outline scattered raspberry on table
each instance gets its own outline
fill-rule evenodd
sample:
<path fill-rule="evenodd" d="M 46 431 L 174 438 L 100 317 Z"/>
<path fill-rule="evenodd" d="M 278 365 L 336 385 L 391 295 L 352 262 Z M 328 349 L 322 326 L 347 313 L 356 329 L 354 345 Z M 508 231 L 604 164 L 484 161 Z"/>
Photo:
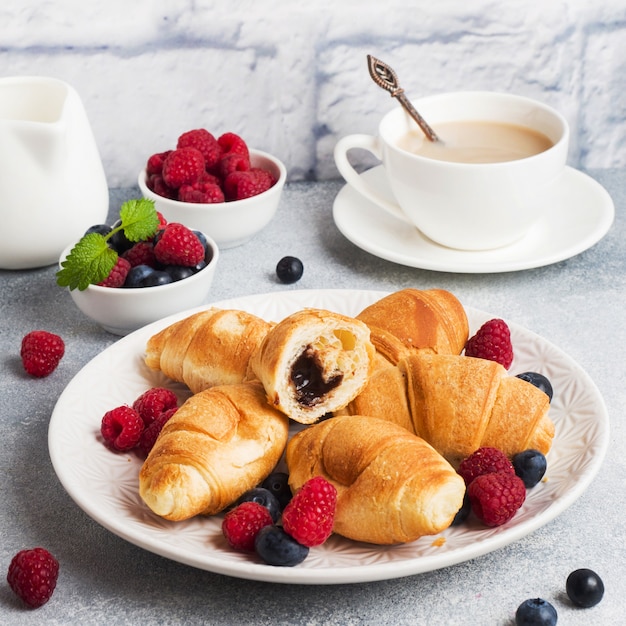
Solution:
<path fill-rule="evenodd" d="M 56 587 L 59 569 L 59 563 L 48 550 L 40 547 L 20 551 L 13 558 L 9 566 L 7 577 L 8 584 L 15 593 L 31 608 L 37 608 L 48 602 Z"/>
<path fill-rule="evenodd" d="M 51 374 L 55 370 L 64 354 L 65 350 L 65 345 L 63 340 L 59 335 L 43 330 L 37 330 L 29 332 L 22 338 L 20 354 L 25 371 L 35 377 L 45 377 Z"/>

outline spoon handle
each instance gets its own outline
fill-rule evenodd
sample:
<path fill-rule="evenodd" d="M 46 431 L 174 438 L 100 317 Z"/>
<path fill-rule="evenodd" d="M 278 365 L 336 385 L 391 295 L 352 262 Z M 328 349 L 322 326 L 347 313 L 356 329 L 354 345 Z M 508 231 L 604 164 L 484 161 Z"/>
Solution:
<path fill-rule="evenodd" d="M 396 73 L 389 65 L 370 55 L 367 55 L 369 73 L 374 82 L 380 87 L 390 92 L 391 96 L 397 99 L 410 116 L 411 116 L 430 141 L 434 142 L 439 141 L 439 137 L 430 126 L 418 112 L 406 96 L 403 89 L 399 85 Z"/>

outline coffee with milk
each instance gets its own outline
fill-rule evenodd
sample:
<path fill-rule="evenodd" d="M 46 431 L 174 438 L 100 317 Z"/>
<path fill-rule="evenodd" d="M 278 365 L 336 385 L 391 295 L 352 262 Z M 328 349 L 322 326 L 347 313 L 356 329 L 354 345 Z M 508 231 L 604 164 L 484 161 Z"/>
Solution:
<path fill-rule="evenodd" d="M 454 121 L 439 124 L 435 129 L 442 141 L 436 142 L 429 141 L 419 129 L 402 135 L 398 141 L 398 147 L 414 154 L 437 160 L 464 163 L 491 163 L 513 161 L 538 154 L 552 147 L 553 143 L 547 136 L 536 130 L 520 125 L 487 121 Z"/>

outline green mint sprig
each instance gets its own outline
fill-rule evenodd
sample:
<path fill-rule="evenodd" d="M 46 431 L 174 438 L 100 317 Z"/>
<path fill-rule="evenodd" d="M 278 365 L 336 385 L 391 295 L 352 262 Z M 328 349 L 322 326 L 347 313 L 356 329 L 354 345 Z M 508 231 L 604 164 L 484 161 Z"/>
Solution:
<path fill-rule="evenodd" d="M 122 230 L 129 241 L 136 242 L 150 238 L 156 233 L 159 225 L 159 218 L 152 200 L 144 198 L 126 201 L 120 208 L 120 224 L 114 228 L 107 234 L 91 233 L 84 235 L 72 249 L 67 257 L 61 264 L 61 268 L 56 275 L 56 281 L 59 286 L 72 289 L 84 290 L 91 284 L 97 284 L 103 281 L 109 274 L 117 262 L 118 255 L 116 251 L 109 247 L 107 241 L 116 233 Z"/>

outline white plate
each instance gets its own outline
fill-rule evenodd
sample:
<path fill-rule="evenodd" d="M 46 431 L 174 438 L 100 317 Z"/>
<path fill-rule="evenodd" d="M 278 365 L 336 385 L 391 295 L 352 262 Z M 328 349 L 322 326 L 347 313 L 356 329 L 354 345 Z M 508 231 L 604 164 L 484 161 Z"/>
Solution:
<path fill-rule="evenodd" d="M 230 551 L 221 533 L 221 516 L 197 518 L 182 522 L 167 522 L 151 512 L 138 496 L 138 473 L 142 462 L 132 454 L 114 454 L 103 445 L 99 432 L 102 415 L 114 406 L 131 402 L 151 386 L 168 386 L 185 398 L 184 388 L 149 370 L 143 363 L 144 346 L 149 337 L 159 329 L 192 312 L 188 311 L 142 328 L 115 343 L 92 360 L 71 381 L 58 400 L 49 425 L 49 451 L 55 471 L 67 492 L 88 515 L 113 533 L 146 550 L 195 567 L 241 578 L 283 583 L 316 584 L 339 584 L 389 579 L 438 569 L 482 555 L 515 541 L 552 520 L 582 494 L 601 464 L 608 442 L 608 418 L 601 394 L 585 372 L 568 356 L 536 334 L 510 323 L 515 351 L 512 373 L 528 370 L 542 371 L 552 382 L 556 392 L 550 411 L 556 426 L 556 437 L 549 455 L 548 480 L 529 491 L 526 502 L 513 520 L 500 528 L 484 528 L 477 525 L 450 528 L 438 536 L 422 538 L 410 544 L 387 547 L 364 544 L 333 536 L 322 546 L 311 550 L 305 562 L 293 568 L 273 567 L 256 562 L 255 557 Z M 268 320 L 277 320 L 308 305 L 353 315 L 384 294 L 378 291 L 324 290 L 320 291 L 295 291 L 238 298 L 214 304 L 223 308 L 245 309 Z M 492 316 L 473 310 L 467 310 L 473 330 Z M 446 539 L 441 546 L 433 543 L 438 537 Z"/>
<path fill-rule="evenodd" d="M 342 188 L 334 201 L 333 216 L 338 229 L 349 240 L 362 249 L 378 257 L 407 266 L 438 271 L 465 273 L 487 273 L 516 271 L 549 265 L 571 257 L 593 246 L 607 233 L 614 220 L 614 204 L 608 192 L 598 183 L 587 175 L 567 166 L 553 201 L 553 210 L 542 217 L 522 240 L 504 248 L 488 251 L 465 251 L 450 249 L 432 242 L 417 230 L 379 208 L 347 185 Z M 394 200 L 381 165 L 362 173 L 363 178 L 376 186 L 383 197 Z"/>

